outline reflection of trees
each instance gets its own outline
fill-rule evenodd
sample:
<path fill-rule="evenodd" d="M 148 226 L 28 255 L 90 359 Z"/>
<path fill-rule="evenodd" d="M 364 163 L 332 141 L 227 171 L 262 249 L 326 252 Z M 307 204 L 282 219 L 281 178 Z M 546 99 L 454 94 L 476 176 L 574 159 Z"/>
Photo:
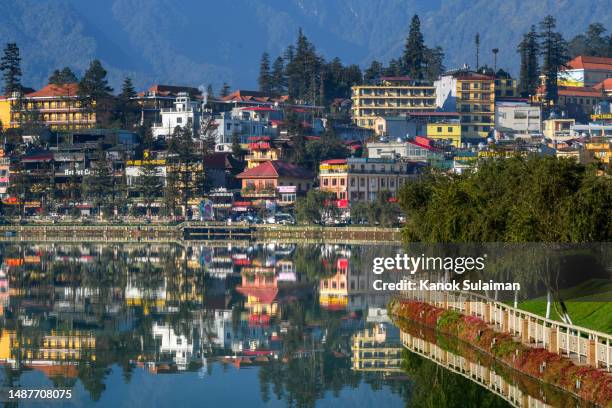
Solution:
<path fill-rule="evenodd" d="M 446 370 L 430 360 L 423 358 L 407 350 L 402 350 L 402 368 L 412 379 L 412 391 L 407 402 L 408 406 L 437 408 L 441 407 L 456 408 L 471 407 L 507 407 L 508 405 L 504 400 L 489 392 L 483 392 L 481 386 L 459 375 Z"/>

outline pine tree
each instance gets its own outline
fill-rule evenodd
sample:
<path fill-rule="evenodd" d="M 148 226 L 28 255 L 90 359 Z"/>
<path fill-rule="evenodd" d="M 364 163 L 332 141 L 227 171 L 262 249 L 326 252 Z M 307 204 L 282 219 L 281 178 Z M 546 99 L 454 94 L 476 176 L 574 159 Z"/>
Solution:
<path fill-rule="evenodd" d="M 437 80 L 439 76 L 443 73 L 445 68 L 443 63 L 444 57 L 444 53 L 442 48 L 438 46 L 434 48 L 426 48 L 424 55 L 425 64 L 424 71 L 424 79 L 431 82 Z"/>
<path fill-rule="evenodd" d="M 110 204 L 111 200 L 112 189 L 110 188 L 112 184 L 112 176 L 108 159 L 101 143 L 99 143 L 95 155 L 95 160 L 92 164 L 90 174 L 84 178 L 86 189 L 86 196 L 98 210 L 100 216 L 101 218 L 104 208 Z"/>
<path fill-rule="evenodd" d="M 118 97 L 118 109 L 122 124 L 126 129 L 134 127 L 137 121 L 137 112 L 138 106 L 134 99 L 137 95 L 130 77 L 125 77 L 122 86 L 122 90 Z"/>
<path fill-rule="evenodd" d="M 163 187 L 162 180 L 158 172 L 157 165 L 148 157 L 144 159 L 140 168 L 140 174 L 137 180 L 136 189 L 141 196 L 146 209 L 147 216 L 150 217 L 151 211 L 151 206 L 155 201 Z"/>
<path fill-rule="evenodd" d="M 542 72 L 545 76 L 545 100 L 548 105 L 556 104 L 558 99 L 558 72 L 564 66 L 568 59 L 567 52 L 567 44 L 560 33 L 555 31 L 556 26 L 556 22 L 555 18 L 549 15 L 540 23 L 540 52 L 543 57 Z"/>
<path fill-rule="evenodd" d="M 274 93 L 281 94 L 285 92 L 286 84 L 284 61 L 282 57 L 278 56 L 275 60 L 272 66 L 271 80 L 272 82 L 272 90 Z"/>
<path fill-rule="evenodd" d="M 243 154 L 239 136 L 237 132 L 234 132 L 231 139 L 232 143 L 231 147 L 233 156 L 237 159 L 241 159 Z"/>
<path fill-rule="evenodd" d="M 364 72 L 363 77 L 364 83 L 371 83 L 378 78 L 383 75 L 383 68 L 384 70 L 383 64 L 378 61 L 373 60 L 368 68 Z"/>
<path fill-rule="evenodd" d="M 48 84 L 62 85 L 79 82 L 75 73 L 68 67 L 64 67 L 62 70 L 56 69 L 48 79 Z"/>
<path fill-rule="evenodd" d="M 206 90 L 208 98 L 210 98 L 214 97 L 214 93 L 212 84 L 209 83 L 207 86 Z"/>
<path fill-rule="evenodd" d="M 258 79 L 259 91 L 269 93 L 272 91 L 272 75 L 270 69 L 270 61 L 269 54 L 265 51 L 262 55 L 260 63 L 260 68 L 259 75 Z"/>
<path fill-rule="evenodd" d="M 423 71 L 425 47 L 423 37 L 420 28 L 420 21 L 418 15 L 415 14 L 412 19 L 410 26 L 408 37 L 406 41 L 404 53 L 402 59 L 403 71 L 409 76 L 414 79 L 419 80 L 423 79 L 424 75 Z"/>
<path fill-rule="evenodd" d="M 228 96 L 230 93 L 230 87 L 228 83 L 224 82 L 221 89 L 220 94 L 220 95 L 222 98 Z"/>
<path fill-rule="evenodd" d="M 113 99 L 111 93 L 113 90 L 108 84 L 106 77 L 107 73 L 98 59 L 92 61 L 80 82 L 78 88 L 78 96 L 82 106 L 90 112 L 95 112 L 98 124 L 106 125 L 110 121 L 113 108 Z"/>
<path fill-rule="evenodd" d="M 16 43 L 7 43 L 4 49 L 4 54 L 0 60 L 0 70 L 3 71 L 4 89 L 4 94 L 8 95 L 14 92 L 19 92 L 22 90 L 21 79 L 22 73 L 20 65 L 21 60 L 19 48 Z"/>
<path fill-rule="evenodd" d="M 519 92 L 522 97 L 528 97 L 535 94 L 538 86 L 539 77 L 538 54 L 539 56 L 538 36 L 535 30 L 535 26 L 532 26 L 530 31 L 523 36 L 523 39 L 519 45 L 517 51 L 519 52 L 521 59 L 519 86 Z"/>

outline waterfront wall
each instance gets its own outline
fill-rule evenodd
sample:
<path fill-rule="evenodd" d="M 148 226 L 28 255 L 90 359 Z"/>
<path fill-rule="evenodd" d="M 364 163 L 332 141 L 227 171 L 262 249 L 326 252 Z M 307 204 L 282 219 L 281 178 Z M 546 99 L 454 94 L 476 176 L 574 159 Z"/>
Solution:
<path fill-rule="evenodd" d="M 511 333 L 496 331 L 491 319 L 490 308 L 482 311 L 488 321 L 473 313 L 472 305 L 468 306 L 470 314 L 462 314 L 452 306 L 456 299 L 449 301 L 453 294 L 445 291 L 440 298 L 433 292 L 426 292 L 436 298 L 427 300 L 401 299 L 394 300 L 389 304 L 390 312 L 394 316 L 413 320 L 452 335 L 491 355 L 511 367 L 523 373 L 573 393 L 585 400 L 604 406 L 612 406 L 612 375 L 603 370 L 576 364 L 568 358 L 531 343 L 526 335 L 531 332 L 522 322 L 524 335 L 515 336 Z M 443 304 L 436 305 L 437 301 Z"/>

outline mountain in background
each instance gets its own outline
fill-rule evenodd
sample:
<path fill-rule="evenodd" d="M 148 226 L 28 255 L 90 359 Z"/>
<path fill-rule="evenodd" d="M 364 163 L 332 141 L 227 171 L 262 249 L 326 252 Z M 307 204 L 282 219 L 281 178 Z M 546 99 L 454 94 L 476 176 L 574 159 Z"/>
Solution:
<path fill-rule="evenodd" d="M 412 14 L 419 14 L 426 43 L 430 46 L 441 45 L 446 53 L 445 66 L 449 68 L 475 64 L 474 35 L 479 31 L 481 39 L 480 63 L 493 65 L 491 48 L 499 48 L 498 66 L 517 75 L 519 60 L 516 48 L 522 34 L 548 14 L 557 17 L 558 27 L 568 40 L 594 22 L 599 22 L 612 31 L 612 17 L 609 0 L 325 0 L 237 0 L 216 2 L 195 0 L 5 0 L 0 3 L 0 39 L 2 43 L 16 41 L 21 49 L 24 85 L 41 87 L 54 69 L 69 65 L 80 75 L 93 58 L 99 58 L 108 71 L 112 87 L 119 88 L 122 76 L 131 75 L 139 90 L 156 83 L 199 85 L 212 83 L 216 91 L 225 80 L 233 87 L 255 88 L 261 53 L 267 51 L 274 57 L 295 41 L 299 26 L 326 58 L 340 57 L 344 63 L 356 63 L 365 68 L 374 58 L 384 62 L 401 54 Z"/>

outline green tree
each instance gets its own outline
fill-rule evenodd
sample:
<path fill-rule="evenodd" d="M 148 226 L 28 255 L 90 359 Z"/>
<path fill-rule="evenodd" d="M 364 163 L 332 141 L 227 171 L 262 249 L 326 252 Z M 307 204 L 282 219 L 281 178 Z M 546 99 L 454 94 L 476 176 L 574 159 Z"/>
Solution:
<path fill-rule="evenodd" d="M 86 71 L 78 86 L 78 96 L 82 106 L 90 112 L 95 112 L 97 122 L 104 126 L 108 125 L 112 118 L 114 101 L 111 93 L 113 90 L 108 84 L 106 77 L 107 73 L 100 61 L 96 59 L 91 62 L 89 67 Z"/>
<path fill-rule="evenodd" d="M 530 31 L 523 35 L 523 39 L 519 45 L 517 50 L 520 55 L 521 61 L 519 83 L 519 92 L 522 97 L 527 97 L 535 94 L 539 83 L 539 75 L 538 56 L 539 52 L 538 35 L 535 30 L 535 26 L 532 26 Z"/>
<path fill-rule="evenodd" d="M 379 61 L 373 60 L 368 68 L 364 71 L 363 78 L 364 83 L 371 83 L 383 75 L 383 71 L 384 67 Z"/>
<path fill-rule="evenodd" d="M 22 89 L 21 80 L 22 73 L 20 65 L 21 61 L 20 52 L 16 43 L 7 43 L 4 49 L 4 53 L 0 61 L 0 69 L 3 73 L 4 87 L 4 94 L 9 95 L 14 92 L 21 92 Z"/>
<path fill-rule="evenodd" d="M 48 79 L 48 84 L 63 85 L 71 83 L 77 83 L 78 79 L 75 73 L 69 67 L 65 67 L 60 70 L 58 69 L 54 70 L 54 71 Z"/>
<path fill-rule="evenodd" d="M 273 93 L 282 94 L 285 92 L 286 86 L 286 80 L 284 70 L 285 70 L 283 57 L 279 56 L 273 62 L 271 75 L 272 89 Z"/>
<path fill-rule="evenodd" d="M 296 200 L 295 207 L 296 219 L 301 223 L 314 223 L 321 224 L 328 218 L 332 218 L 338 211 L 337 207 L 329 203 L 331 200 L 335 200 L 335 195 L 332 193 L 312 189 L 307 192 L 306 197 L 301 197 Z"/>
<path fill-rule="evenodd" d="M 92 201 L 94 207 L 96 207 L 101 218 L 103 213 L 111 202 L 112 190 L 112 176 L 110 168 L 110 164 L 101 142 L 96 149 L 94 161 L 91 164 L 90 174 L 83 177 L 84 181 L 87 199 Z"/>
<path fill-rule="evenodd" d="M 272 91 L 272 81 L 273 81 L 271 72 L 270 63 L 270 58 L 268 53 L 264 52 L 261 57 L 259 75 L 258 79 L 259 91 L 269 93 Z"/>
<path fill-rule="evenodd" d="M 568 59 L 567 52 L 567 44 L 560 32 L 555 32 L 556 26 L 556 22 L 555 18 L 549 15 L 540 23 L 540 31 L 539 35 L 540 41 L 540 52 L 543 57 L 542 72 L 545 77 L 545 100 L 548 105 L 553 105 L 557 103 L 558 97 L 558 72 L 564 66 Z"/>
<path fill-rule="evenodd" d="M 207 86 L 206 91 L 208 98 L 212 98 L 214 97 L 214 93 L 212 84 L 209 83 Z"/>
<path fill-rule="evenodd" d="M 443 49 L 439 46 L 432 48 L 426 48 L 424 52 L 424 59 L 425 63 L 424 72 L 424 79 L 430 82 L 437 80 L 439 76 L 443 73 L 445 69 L 443 61 L 444 59 L 444 54 Z"/>
<path fill-rule="evenodd" d="M 136 125 L 138 118 L 138 105 L 134 99 L 137 95 L 130 77 L 125 77 L 122 84 L 122 89 L 117 99 L 119 115 L 122 125 L 127 129 L 132 128 Z"/>
<path fill-rule="evenodd" d="M 411 21 L 409 32 L 406 42 L 404 52 L 402 56 L 403 69 L 407 75 L 414 79 L 419 80 L 424 79 L 425 47 L 423 37 L 420 28 L 420 18 L 415 14 Z"/>
<path fill-rule="evenodd" d="M 136 188 L 142 198 L 146 211 L 147 216 L 150 217 L 151 213 L 151 206 L 159 195 L 162 190 L 163 184 L 157 165 L 151 159 L 144 159 L 140 168 L 140 174 L 137 180 L 137 184 Z"/>
<path fill-rule="evenodd" d="M 220 94 L 221 98 L 226 97 L 230 94 L 230 87 L 228 83 L 224 82 L 221 89 Z"/>
<path fill-rule="evenodd" d="M 240 142 L 240 138 L 237 132 L 233 132 L 232 135 L 232 146 L 231 144 L 232 152 L 233 156 L 238 159 L 242 158 L 243 154 L 243 151 Z"/>

